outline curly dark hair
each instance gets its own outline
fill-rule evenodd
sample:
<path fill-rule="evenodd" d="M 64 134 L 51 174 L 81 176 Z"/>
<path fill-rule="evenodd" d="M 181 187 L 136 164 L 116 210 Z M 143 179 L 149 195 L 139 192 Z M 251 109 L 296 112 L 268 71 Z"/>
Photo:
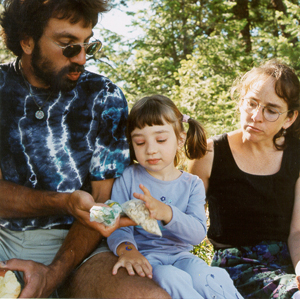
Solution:
<path fill-rule="evenodd" d="M 109 0 L 4 0 L 3 2 L 4 10 L 0 17 L 0 24 L 2 27 L 2 34 L 7 48 L 13 52 L 16 56 L 20 57 L 23 52 L 19 42 L 26 37 L 32 37 L 35 42 L 38 42 L 44 31 L 44 29 L 50 18 L 67 19 L 72 23 L 76 23 L 83 20 L 86 27 L 90 26 L 94 27 L 97 23 L 99 13 L 104 12 L 109 10 Z"/>

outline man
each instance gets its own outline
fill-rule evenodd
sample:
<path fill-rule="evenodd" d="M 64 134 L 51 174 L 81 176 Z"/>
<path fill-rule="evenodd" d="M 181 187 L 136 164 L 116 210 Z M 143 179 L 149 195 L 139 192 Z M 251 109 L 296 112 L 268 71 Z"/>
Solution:
<path fill-rule="evenodd" d="M 126 100 L 121 90 L 105 77 L 85 71 L 86 54 L 95 54 L 101 47 L 101 42 L 92 39 L 92 29 L 98 21 L 98 14 L 107 10 L 107 1 L 101 0 L 6 0 L 0 22 L 3 29 L 6 45 L 17 57 L 15 62 L 0 67 L 0 262 L 0 268 L 18 271 L 23 287 L 20 297 L 46 297 L 57 294 L 56 290 L 59 286 L 63 297 L 163 298 L 169 296 L 148 278 L 130 277 L 124 272 L 122 276 L 114 277 L 110 273 L 117 258 L 111 253 L 96 248 L 102 237 L 106 237 L 118 227 L 135 224 L 127 218 L 122 218 L 112 227 L 89 221 L 89 210 L 93 205 L 102 203 L 109 199 L 114 178 L 119 177 L 128 163 L 129 153 L 124 131 L 128 112 Z M 96 249 L 94 253 L 78 268 L 82 261 Z"/>

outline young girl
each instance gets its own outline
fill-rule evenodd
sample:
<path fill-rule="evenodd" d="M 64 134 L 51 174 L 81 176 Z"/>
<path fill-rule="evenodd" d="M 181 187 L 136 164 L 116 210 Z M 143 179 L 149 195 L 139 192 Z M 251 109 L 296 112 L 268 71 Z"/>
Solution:
<path fill-rule="evenodd" d="M 114 276 L 120 267 L 125 267 L 130 275 L 136 274 L 152 278 L 174 298 L 228 298 L 242 298 L 225 270 L 209 266 L 202 260 L 190 252 L 194 245 L 200 244 L 206 235 L 205 194 L 203 183 L 198 177 L 176 169 L 180 159 L 180 152 L 183 147 L 186 155 L 189 159 L 201 158 L 206 152 L 206 137 L 203 129 L 198 122 L 181 113 L 170 99 L 160 95 L 143 98 L 135 104 L 131 110 L 128 120 L 127 135 L 130 146 L 132 163 L 114 183 L 111 199 L 120 203 L 130 200 L 134 197 L 143 200 L 150 212 L 150 216 L 158 221 L 162 234 L 162 238 L 147 232 L 139 226 L 124 227 L 117 230 L 108 238 L 109 247 L 119 258 L 113 269 Z M 189 130 L 185 133 L 182 122 L 188 122 Z"/>

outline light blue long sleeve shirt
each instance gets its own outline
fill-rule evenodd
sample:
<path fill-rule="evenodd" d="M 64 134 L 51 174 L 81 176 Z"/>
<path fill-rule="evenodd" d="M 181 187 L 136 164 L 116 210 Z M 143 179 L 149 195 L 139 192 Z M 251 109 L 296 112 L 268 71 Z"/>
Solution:
<path fill-rule="evenodd" d="M 150 192 L 152 196 L 168 205 L 172 208 L 173 216 L 171 221 L 165 225 L 160 221 L 157 221 L 162 232 L 162 237 L 146 232 L 141 226 L 136 226 L 124 227 L 117 230 L 107 239 L 109 247 L 116 255 L 117 248 L 121 243 L 130 242 L 143 254 L 151 252 L 166 252 L 173 254 L 184 251 L 189 251 L 193 248 L 192 245 L 197 245 L 205 238 L 207 230 L 206 226 L 205 201 L 205 189 L 202 180 L 196 176 L 185 172 L 178 178 L 172 181 L 164 181 L 157 179 L 152 176 L 139 164 L 135 164 L 127 167 L 121 177 L 117 178 L 113 186 L 111 199 L 121 204 L 129 200 L 134 199 L 133 192 L 143 193 L 138 184 L 143 184 Z"/>

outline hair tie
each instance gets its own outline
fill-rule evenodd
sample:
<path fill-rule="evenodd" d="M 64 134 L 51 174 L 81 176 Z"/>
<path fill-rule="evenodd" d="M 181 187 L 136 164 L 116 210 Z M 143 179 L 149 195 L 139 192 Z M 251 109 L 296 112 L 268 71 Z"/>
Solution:
<path fill-rule="evenodd" d="M 182 122 L 188 123 L 188 121 L 190 118 L 191 117 L 185 114 L 183 114 L 182 118 Z"/>

